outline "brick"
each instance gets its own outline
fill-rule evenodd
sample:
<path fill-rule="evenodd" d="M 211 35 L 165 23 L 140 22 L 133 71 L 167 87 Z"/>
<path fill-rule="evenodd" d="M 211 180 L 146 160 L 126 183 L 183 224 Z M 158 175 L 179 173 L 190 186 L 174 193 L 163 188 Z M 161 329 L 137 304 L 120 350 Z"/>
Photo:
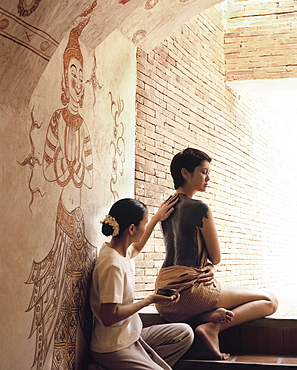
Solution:
<path fill-rule="evenodd" d="M 236 2 L 239 9 L 223 35 L 222 15 L 218 9 L 211 8 L 191 20 L 173 35 L 148 54 L 137 52 L 137 64 L 139 68 L 137 87 L 136 169 L 135 193 L 140 200 L 149 205 L 150 215 L 168 195 L 174 192 L 169 166 L 173 154 L 187 146 L 199 147 L 213 157 L 210 188 L 203 196 L 213 209 L 222 250 L 222 261 L 218 267 L 218 276 L 223 282 L 243 286 L 251 285 L 264 288 L 285 282 L 292 272 L 292 265 L 276 278 L 274 272 L 284 260 L 282 250 L 286 250 L 286 256 L 292 249 L 292 234 L 280 230 L 297 230 L 295 212 L 291 204 L 297 203 L 294 187 L 297 179 L 288 162 L 289 155 L 284 152 L 294 145 L 290 136 L 285 136 L 285 145 L 281 145 L 281 138 L 290 126 L 290 119 L 285 119 L 284 111 L 279 111 L 263 95 L 238 96 L 224 84 L 224 80 L 264 78 L 294 77 L 297 53 L 292 52 L 296 39 L 295 30 L 289 29 L 288 20 L 275 20 L 276 32 L 261 21 L 254 25 L 241 17 L 240 2 Z M 157 226 L 144 250 L 136 261 L 136 297 L 142 297 L 153 291 L 155 278 L 164 260 L 164 245 L 160 228 Z M 290 173 L 282 184 L 286 192 L 279 191 L 280 176 L 274 171 L 280 164 L 286 173 Z M 280 5 L 289 6 L 292 1 L 281 1 Z M 256 7 L 249 9 L 251 17 L 256 11 Z M 265 3 L 260 10 L 265 15 Z M 279 208 L 286 209 L 285 215 Z"/>

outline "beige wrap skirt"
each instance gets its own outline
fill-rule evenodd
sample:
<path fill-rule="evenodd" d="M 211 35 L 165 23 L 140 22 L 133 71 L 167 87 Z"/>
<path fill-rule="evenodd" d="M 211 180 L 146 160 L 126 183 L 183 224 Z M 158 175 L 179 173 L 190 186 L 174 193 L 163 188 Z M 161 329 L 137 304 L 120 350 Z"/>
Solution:
<path fill-rule="evenodd" d="M 166 320 L 170 322 L 185 322 L 197 315 L 214 309 L 219 298 L 221 287 L 219 281 L 215 280 L 213 284 L 209 285 L 205 285 L 198 281 L 198 277 L 201 273 L 198 268 L 177 265 L 175 266 L 166 267 L 161 269 L 155 283 L 156 290 L 160 288 L 177 289 L 180 295 L 180 300 L 175 304 L 166 304 L 164 305 L 156 304 L 156 308 L 160 315 Z"/>

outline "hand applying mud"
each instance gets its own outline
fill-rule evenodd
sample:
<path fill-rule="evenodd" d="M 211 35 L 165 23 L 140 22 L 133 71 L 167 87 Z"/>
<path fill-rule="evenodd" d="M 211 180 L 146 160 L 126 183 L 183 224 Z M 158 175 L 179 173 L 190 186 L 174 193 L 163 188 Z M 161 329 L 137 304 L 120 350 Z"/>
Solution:
<path fill-rule="evenodd" d="M 203 283 L 205 285 L 210 285 L 214 283 L 215 282 L 214 278 L 215 268 L 212 264 L 208 264 L 204 267 L 199 269 L 199 271 L 202 273 L 198 275 L 198 281 Z"/>
<path fill-rule="evenodd" d="M 175 196 L 170 196 L 167 200 L 162 203 L 157 211 L 152 217 L 146 227 L 145 233 L 143 235 L 140 241 L 132 244 L 132 251 L 131 258 L 133 258 L 139 253 L 140 253 L 147 241 L 153 230 L 155 226 L 158 222 L 163 221 L 169 217 L 174 210 L 174 206 L 178 201 L 179 199 L 177 195 L 173 195 Z"/>
<path fill-rule="evenodd" d="M 177 194 L 173 195 L 175 196 L 171 196 L 165 201 L 161 204 L 158 210 L 154 216 L 158 221 L 163 221 L 169 217 L 174 210 L 174 206 L 178 201 L 179 199 Z"/>

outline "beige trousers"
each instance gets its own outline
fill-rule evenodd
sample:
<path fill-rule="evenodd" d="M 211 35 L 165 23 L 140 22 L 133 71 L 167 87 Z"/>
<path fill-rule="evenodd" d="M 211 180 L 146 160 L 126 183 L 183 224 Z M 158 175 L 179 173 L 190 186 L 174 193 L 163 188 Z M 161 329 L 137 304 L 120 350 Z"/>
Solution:
<path fill-rule="evenodd" d="M 92 352 L 93 360 L 107 370 L 129 370 L 133 369 L 138 370 L 170 370 L 171 368 L 189 348 L 193 342 L 194 336 L 193 332 L 189 325 L 182 323 L 170 324 L 154 325 L 143 329 L 139 340 L 128 347 L 118 351 L 107 353 L 102 353 Z"/>

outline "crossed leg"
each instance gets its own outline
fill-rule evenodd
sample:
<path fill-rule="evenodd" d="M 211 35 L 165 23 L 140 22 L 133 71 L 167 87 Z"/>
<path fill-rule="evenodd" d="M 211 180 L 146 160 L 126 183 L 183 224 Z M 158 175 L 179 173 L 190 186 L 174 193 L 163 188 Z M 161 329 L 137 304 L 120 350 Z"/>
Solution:
<path fill-rule="evenodd" d="M 276 311 L 278 304 L 277 300 L 274 294 L 269 292 L 264 292 L 256 289 L 245 287 L 238 287 L 223 285 L 222 284 L 220 297 L 215 308 L 224 307 L 228 310 L 232 310 L 233 314 L 232 320 L 221 322 L 215 322 L 211 321 L 200 325 L 195 328 L 195 333 L 204 340 L 212 354 L 212 358 L 221 359 L 228 359 L 230 355 L 220 352 L 219 341 L 218 335 L 221 331 L 246 322 L 264 317 L 272 314 Z"/>

